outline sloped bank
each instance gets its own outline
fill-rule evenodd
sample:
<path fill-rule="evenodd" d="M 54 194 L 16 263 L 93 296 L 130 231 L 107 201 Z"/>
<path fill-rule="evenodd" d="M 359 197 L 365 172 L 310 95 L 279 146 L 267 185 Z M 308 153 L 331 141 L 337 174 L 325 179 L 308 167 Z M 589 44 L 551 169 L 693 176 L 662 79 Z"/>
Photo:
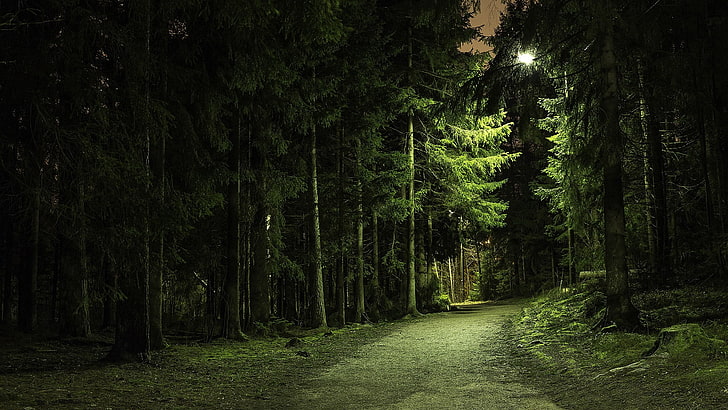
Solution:
<path fill-rule="evenodd" d="M 728 325 L 710 320 L 667 327 L 661 332 L 641 333 L 619 332 L 604 321 L 604 295 L 592 284 L 585 284 L 571 292 L 553 291 L 533 301 L 504 328 L 504 337 L 510 340 L 510 353 L 527 378 L 534 380 L 551 399 L 564 408 L 583 409 L 659 409 L 724 408 L 728 400 L 728 363 L 726 343 L 728 339 Z M 656 304 L 656 295 L 642 295 L 634 300 L 648 300 Z M 700 307 L 684 305 L 683 310 L 694 312 Z M 701 304 L 710 305 L 700 298 L 685 296 L 684 300 L 701 300 Z M 649 311 L 643 318 L 644 325 L 648 325 L 649 315 Z M 644 313 L 648 306 L 639 306 Z"/>

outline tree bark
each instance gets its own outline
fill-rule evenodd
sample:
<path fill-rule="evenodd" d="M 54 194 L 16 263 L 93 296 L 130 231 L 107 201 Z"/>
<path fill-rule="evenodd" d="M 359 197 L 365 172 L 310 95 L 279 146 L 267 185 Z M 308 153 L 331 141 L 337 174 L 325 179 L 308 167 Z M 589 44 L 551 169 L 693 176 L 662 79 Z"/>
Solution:
<path fill-rule="evenodd" d="M 465 255 L 463 243 L 459 241 L 458 249 L 457 268 L 457 273 L 459 281 L 459 288 L 457 293 L 457 301 L 461 302 L 465 301 L 466 295 L 466 282 Z"/>
<path fill-rule="evenodd" d="M 344 264 L 345 257 L 344 242 L 344 193 L 343 150 L 343 135 L 344 131 L 342 126 L 337 157 L 338 190 L 337 207 L 338 252 L 336 261 L 335 296 L 334 301 L 335 305 L 334 314 L 334 324 L 344 327 L 346 321 L 346 283 Z M 356 323 L 360 321 L 361 317 L 355 319 Z"/>
<path fill-rule="evenodd" d="M 64 200 L 71 204 L 70 208 L 75 210 L 74 214 L 66 221 L 61 237 L 61 253 L 62 299 L 60 317 L 61 321 L 60 332 L 61 336 L 82 337 L 88 337 L 91 333 L 88 288 L 88 275 L 86 261 L 86 235 L 83 186 L 82 181 L 66 182 L 76 186 L 67 188 Z"/>
<path fill-rule="evenodd" d="M 428 283 L 428 288 L 434 292 L 436 290 L 432 285 L 434 281 L 433 278 L 433 270 L 436 269 L 433 265 L 435 264 L 433 244 L 433 220 L 431 211 L 427 211 L 427 222 L 426 245 L 426 256 L 425 254 L 426 262 L 426 275 Z"/>
<path fill-rule="evenodd" d="M 417 308 L 416 292 L 415 247 L 415 198 L 414 194 L 415 176 L 414 128 L 414 109 L 410 107 L 408 111 L 408 129 L 406 137 L 406 142 L 408 161 L 408 184 L 407 197 L 409 205 L 407 253 L 407 277 L 406 310 L 406 314 L 413 315 L 419 315 Z M 408 21 L 408 72 L 410 76 L 410 83 L 413 83 L 411 78 L 413 67 L 413 45 L 412 22 Z M 412 5 L 410 2 L 410 11 L 412 11 Z"/>
<path fill-rule="evenodd" d="M 241 170 L 241 151 L 240 147 L 241 131 L 240 117 L 238 119 L 238 127 L 231 139 L 232 146 L 228 156 L 228 164 L 234 179 L 228 183 L 227 214 L 227 269 L 224 286 L 225 290 L 223 300 L 224 305 L 223 336 L 228 339 L 243 340 L 244 336 L 242 332 L 240 313 L 240 273 L 241 267 L 240 218 Z"/>
<path fill-rule="evenodd" d="M 452 266 L 452 258 L 448 256 L 448 266 L 449 288 L 449 299 L 451 302 L 455 302 L 455 293 L 454 288 L 455 290 L 454 284 L 455 284 Z"/>
<path fill-rule="evenodd" d="M 113 361 L 130 361 L 134 360 L 145 361 L 150 360 L 149 305 L 149 287 L 148 274 L 142 265 L 137 267 L 123 267 L 118 271 L 125 272 L 118 278 L 119 290 L 125 296 L 116 302 L 116 320 L 115 343 L 106 359 Z"/>
<path fill-rule="evenodd" d="M 259 207 L 253 219 L 253 266 L 251 271 L 249 287 L 250 287 L 250 317 L 251 322 L 268 322 L 270 319 L 271 302 L 270 293 L 270 285 L 268 271 L 268 255 L 269 241 L 267 227 L 267 212 L 263 205 L 259 203 Z"/>
<path fill-rule="evenodd" d="M 316 130 L 315 126 L 311 133 L 310 160 L 310 186 L 312 213 L 312 222 L 313 258 L 310 270 L 309 277 L 309 284 L 310 300 L 308 325 L 315 328 L 322 327 L 327 327 L 327 323 L 325 307 L 322 265 L 322 254 L 320 228 L 318 186 L 317 169 Z"/>
<path fill-rule="evenodd" d="M 269 322 L 271 312 L 271 297 L 268 253 L 269 249 L 268 218 L 269 212 L 266 198 L 268 181 L 267 176 L 268 161 L 266 148 L 262 146 L 253 146 L 250 161 L 255 170 L 257 180 L 255 204 L 255 210 L 252 217 L 250 238 L 252 257 L 252 264 L 249 277 L 249 306 L 250 322 Z M 249 145 L 251 145 L 252 135 L 249 135 Z"/>
<path fill-rule="evenodd" d="M 37 175 L 34 175 L 37 185 L 34 190 L 31 212 L 31 224 L 30 241 L 27 251 L 28 260 L 26 266 L 18 272 L 18 325 L 21 330 L 29 333 L 34 331 L 37 324 L 37 303 L 36 298 L 40 251 L 39 237 L 40 223 L 40 211 L 41 201 L 40 197 L 41 181 L 41 173 L 40 166 L 38 166 Z"/>
<path fill-rule="evenodd" d="M 158 251 L 155 262 L 150 270 L 150 283 L 149 287 L 150 297 L 150 349 L 159 350 L 167 346 L 164 336 L 163 329 L 164 290 L 163 285 L 165 268 L 165 225 L 163 223 L 158 225 L 155 245 Z M 154 157 L 150 165 L 153 169 L 153 181 L 159 191 L 157 201 L 159 209 L 164 213 L 166 197 L 166 136 L 163 132 L 158 138 L 158 145 L 154 151 Z M 156 50 L 164 62 L 164 67 L 162 73 L 162 97 L 166 99 L 168 95 L 168 75 L 166 67 L 168 63 L 167 51 L 168 45 L 168 28 L 166 23 L 169 17 L 162 6 L 158 5 L 158 22 L 164 22 L 160 24 L 155 24 L 156 37 L 163 39 L 162 44 Z M 147 90 L 148 96 L 152 90 Z"/>
<path fill-rule="evenodd" d="M 376 211 L 372 211 L 372 218 L 372 277 L 370 282 L 371 302 L 369 306 L 370 316 L 376 321 L 378 321 L 380 315 L 379 308 L 381 296 L 381 291 L 379 278 L 380 270 L 379 240 L 378 223 L 378 215 Z"/>
<path fill-rule="evenodd" d="M 12 247 L 15 243 L 14 236 L 15 229 L 14 224 L 15 219 L 11 217 L 13 213 L 13 204 L 9 201 L 3 201 L 0 204 L 0 234 L 0 251 L 3 256 L 0 268 L 3 274 L 2 281 L 2 304 L 0 307 L 0 323 L 6 325 L 11 323 L 12 295 L 12 278 L 15 272 L 17 266 L 13 261 L 18 258 L 18 251 Z M 0 150 L 3 156 L 0 160 L 7 169 L 13 169 L 17 167 L 16 162 L 18 157 L 14 146 L 3 146 Z"/>
<path fill-rule="evenodd" d="M 115 326 L 116 314 L 116 295 L 118 291 L 118 276 L 111 262 L 111 259 L 104 253 L 101 259 L 101 272 L 103 284 L 107 289 L 111 290 L 111 292 L 106 292 L 103 299 L 102 329 L 107 330 Z"/>
<path fill-rule="evenodd" d="M 361 322 L 365 311 L 364 273 L 364 226 L 363 203 L 362 185 L 360 167 L 361 169 L 361 141 L 358 137 L 356 140 L 356 167 L 357 201 L 357 271 L 355 291 L 355 302 L 356 306 L 355 313 L 355 322 Z"/>
<path fill-rule="evenodd" d="M 573 251 L 574 245 L 573 231 L 571 228 L 567 228 L 568 242 L 568 259 L 569 279 L 569 283 L 570 288 L 575 282 L 575 272 L 573 260 L 574 250 Z"/>
<path fill-rule="evenodd" d="M 5 324 L 9 324 L 11 320 L 12 281 L 13 264 L 11 263 L 13 253 L 12 244 L 13 226 L 10 222 L 10 215 L 9 210 L 3 208 L 2 220 L 0 220 L 0 233 L 2 252 L 5 257 L 2 258 L 2 269 L 3 275 L 2 279 L 3 283 L 2 288 L 2 303 L 0 306 L 0 323 Z"/>
<path fill-rule="evenodd" d="M 658 123 L 653 113 L 654 104 L 653 100 L 654 90 L 646 85 L 644 66 L 638 61 L 640 100 L 640 119 L 647 145 L 646 156 L 647 164 L 646 181 L 646 188 L 648 199 L 648 230 L 653 235 L 647 235 L 651 251 L 650 258 L 651 275 L 656 275 L 657 283 L 663 286 L 671 277 L 671 261 L 668 226 L 667 209 L 667 199 L 662 142 Z"/>
<path fill-rule="evenodd" d="M 147 362 L 150 358 L 151 343 L 150 326 L 150 224 L 151 178 L 150 160 L 151 148 L 150 134 L 151 122 L 150 102 L 151 56 L 150 42 L 151 36 L 151 0 L 146 0 L 141 11 L 145 29 L 144 48 L 145 55 L 143 84 L 144 102 L 142 109 L 143 123 L 143 129 L 139 130 L 142 142 L 143 166 L 145 171 L 144 201 L 144 214 L 141 221 L 142 240 L 141 259 L 140 263 L 128 266 L 121 266 L 119 270 L 122 274 L 118 277 L 119 291 L 125 296 L 117 301 L 116 308 L 116 320 L 115 343 L 106 359 L 116 361 L 124 361 L 136 359 Z"/>
<path fill-rule="evenodd" d="M 163 282 L 165 266 L 165 226 L 159 226 L 158 253 L 155 266 L 150 271 L 150 283 L 149 287 L 150 299 L 150 350 L 162 350 L 166 345 L 163 332 L 163 302 L 164 298 L 163 287 Z M 156 165 L 156 176 L 155 180 L 159 187 L 159 208 L 164 210 L 165 202 L 166 143 L 166 139 L 163 135 L 160 139 L 160 145 L 158 149 L 158 157 L 155 161 Z"/>
<path fill-rule="evenodd" d="M 432 303 L 432 294 L 429 280 L 427 274 L 428 274 L 427 269 L 425 244 L 426 240 L 425 238 L 427 232 L 423 229 L 417 229 L 415 238 L 416 240 L 416 257 L 415 261 L 416 279 L 417 290 L 418 294 L 417 301 L 420 307 L 423 308 L 430 306 Z"/>
<path fill-rule="evenodd" d="M 253 202 L 253 184 L 251 180 L 245 180 L 245 193 L 242 197 L 241 211 L 243 212 L 243 221 L 241 229 L 241 266 L 241 325 L 244 330 L 249 328 L 251 321 L 251 296 L 250 292 L 251 274 L 254 262 L 254 251 L 251 239 L 254 227 L 253 219 L 254 215 Z M 253 149 L 252 142 L 253 126 L 250 116 L 248 119 L 246 159 L 245 166 L 249 174 L 253 172 L 253 165 L 252 161 Z"/>
<path fill-rule="evenodd" d="M 623 196 L 622 167 L 624 145 L 619 123 L 617 69 L 613 35 L 611 1 L 606 1 L 600 14 L 604 27 L 601 37 L 601 50 L 599 63 L 603 88 L 600 103 L 604 123 L 603 127 L 604 135 L 602 151 L 604 195 L 603 199 L 605 239 L 605 260 L 607 292 L 608 319 L 614 322 L 621 329 L 632 329 L 638 325 L 637 311 L 631 303 L 626 258 L 624 201 Z"/>

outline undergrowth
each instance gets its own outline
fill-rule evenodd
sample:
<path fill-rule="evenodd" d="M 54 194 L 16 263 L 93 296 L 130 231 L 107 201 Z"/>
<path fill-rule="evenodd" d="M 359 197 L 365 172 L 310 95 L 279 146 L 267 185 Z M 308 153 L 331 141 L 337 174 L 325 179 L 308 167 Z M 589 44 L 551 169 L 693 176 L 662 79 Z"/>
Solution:
<path fill-rule="evenodd" d="M 708 288 L 701 286 L 688 286 L 688 287 L 639 293 L 634 295 L 633 302 L 642 313 L 641 318 L 643 325 L 650 329 L 658 329 L 682 323 L 692 323 L 710 321 L 724 322 L 728 317 L 728 294 L 725 290 Z"/>
<path fill-rule="evenodd" d="M 654 405 L 684 403 L 686 408 L 711 407 L 715 403 L 728 402 L 728 358 L 727 354 L 728 326 L 725 322 L 726 315 L 720 315 L 728 305 L 728 296 L 724 291 L 693 288 L 645 293 L 635 296 L 635 304 L 642 312 L 641 320 L 651 330 L 642 334 L 619 331 L 606 321 L 606 297 L 596 282 L 587 282 L 572 290 L 553 289 L 530 302 L 512 324 L 519 350 L 533 372 L 551 375 L 558 374 L 578 380 L 582 389 L 584 384 L 606 396 L 613 396 L 612 401 L 604 398 L 604 403 L 624 405 L 626 401 L 614 392 L 620 389 L 637 394 L 663 395 L 658 399 L 650 398 Z M 685 345 L 678 348 L 652 349 L 657 341 L 660 328 L 676 325 L 665 331 L 690 331 L 678 343 Z M 560 391 L 578 407 L 586 404 L 582 397 Z M 684 325 L 691 322 L 698 324 Z"/>

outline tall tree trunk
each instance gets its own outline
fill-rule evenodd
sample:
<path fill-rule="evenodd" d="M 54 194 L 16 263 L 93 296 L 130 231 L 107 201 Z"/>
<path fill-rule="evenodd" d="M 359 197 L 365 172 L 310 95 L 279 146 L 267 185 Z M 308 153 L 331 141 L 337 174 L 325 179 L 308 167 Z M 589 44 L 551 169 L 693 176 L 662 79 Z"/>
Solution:
<path fill-rule="evenodd" d="M 378 215 L 375 209 L 372 213 L 372 276 L 370 284 L 371 302 L 369 306 L 370 315 L 374 321 L 378 321 L 380 316 L 379 308 L 381 297 L 380 278 L 379 280 L 380 272 L 379 237 L 378 226 Z"/>
<path fill-rule="evenodd" d="M 254 252 L 251 240 L 254 225 L 253 221 L 254 215 L 252 194 L 253 196 L 253 183 L 249 178 L 245 183 L 245 195 L 243 195 L 241 209 L 244 215 L 241 235 L 242 246 L 241 294 L 242 301 L 241 306 L 242 311 L 241 324 L 244 329 L 248 329 L 251 322 L 251 295 L 250 291 L 251 273 L 253 269 L 254 259 Z M 248 119 L 246 161 L 245 166 L 249 174 L 253 172 L 252 156 L 253 152 L 252 139 L 253 127 L 250 116 Z"/>
<path fill-rule="evenodd" d="M 551 265 L 552 283 L 552 287 L 557 288 L 557 284 L 560 288 L 562 284 L 557 280 L 557 275 L 555 259 L 554 252 L 553 248 L 549 248 L 549 252 Z"/>
<path fill-rule="evenodd" d="M 150 207 L 151 205 L 151 165 L 150 161 L 151 153 L 151 105 L 151 50 L 150 46 L 151 38 L 151 1 L 147 0 L 146 7 L 145 66 L 144 114 L 145 128 L 144 132 L 145 136 L 145 155 L 144 164 L 146 176 L 144 231 L 144 254 L 142 278 L 143 288 L 143 305 L 143 311 L 145 339 L 144 341 L 145 351 L 142 356 L 145 360 L 150 358 L 151 342 L 150 297 L 151 257 Z"/>
<path fill-rule="evenodd" d="M 342 126 L 339 137 L 339 149 L 337 155 L 338 192 L 337 203 L 337 212 L 338 252 L 336 261 L 335 296 L 334 300 L 335 304 L 334 314 L 334 323 L 343 327 L 346 322 L 346 284 L 344 262 L 345 258 L 344 241 L 344 175 L 343 147 L 344 131 Z M 355 322 L 361 321 L 361 317 L 354 318 Z"/>
<path fill-rule="evenodd" d="M 30 333 L 34 330 L 37 324 L 37 302 L 36 298 L 38 270 L 39 272 L 40 245 L 39 241 L 41 196 L 40 197 L 41 183 L 41 170 L 39 164 L 38 168 L 33 170 L 37 172 L 34 178 L 37 185 L 33 193 L 33 198 L 31 212 L 31 222 L 30 241 L 27 252 L 28 262 L 25 268 L 18 271 L 18 323 L 19 327 L 22 331 Z"/>
<path fill-rule="evenodd" d="M 0 323 L 4 324 L 8 324 L 12 321 L 12 317 L 11 313 L 12 309 L 12 272 L 11 267 L 9 261 L 5 266 L 4 274 L 3 278 L 2 309 L 2 316 L 0 319 Z"/>
<path fill-rule="evenodd" d="M 432 303 L 432 296 L 433 296 L 427 274 L 427 267 L 425 249 L 425 241 L 426 231 L 423 229 L 416 229 L 416 257 L 415 261 L 417 293 L 418 292 L 417 301 L 420 307 L 424 308 L 430 306 Z"/>
<path fill-rule="evenodd" d="M 475 241 L 475 248 L 477 265 L 478 273 L 477 275 L 479 288 L 479 300 L 485 300 L 488 298 L 484 298 L 484 292 L 486 291 L 482 281 L 483 275 L 481 259 L 481 255 L 479 243 L 478 241 Z"/>
<path fill-rule="evenodd" d="M 454 292 L 455 287 L 455 283 L 453 271 L 452 266 L 452 258 L 448 256 L 448 267 L 449 289 L 449 299 L 451 302 L 455 302 L 455 290 Z"/>
<path fill-rule="evenodd" d="M 521 268 L 520 257 L 520 248 L 516 250 L 515 246 L 511 246 L 511 254 L 513 258 L 512 262 L 513 270 L 513 274 L 510 282 L 511 288 L 512 293 L 516 296 L 521 296 L 521 273 L 520 266 Z"/>
<path fill-rule="evenodd" d="M 206 341 L 208 342 L 214 339 L 218 334 L 216 331 L 219 314 L 219 303 L 218 305 L 219 295 L 217 291 L 218 287 L 218 279 L 215 271 L 212 271 L 208 274 L 207 283 L 205 287 L 206 294 L 205 325 Z"/>
<path fill-rule="evenodd" d="M 312 222 L 313 258 L 310 270 L 309 277 L 309 289 L 310 295 L 309 318 L 308 325 L 315 328 L 322 327 L 327 327 L 327 321 L 325 307 L 322 265 L 322 256 L 319 211 L 318 182 L 317 173 L 317 155 L 316 130 L 315 126 L 311 132 L 310 163 L 310 186 L 312 213 Z"/>
<path fill-rule="evenodd" d="M 431 210 L 427 212 L 427 222 L 426 245 L 426 256 L 425 254 L 426 262 L 426 276 L 428 279 L 428 289 L 433 291 L 437 290 L 433 285 L 434 281 L 433 277 L 433 273 L 436 268 L 434 266 L 435 263 L 433 247 L 433 220 Z"/>
<path fill-rule="evenodd" d="M 643 154 L 643 173 L 645 197 L 645 212 L 648 258 L 648 278 L 644 278 L 650 282 L 649 286 L 652 287 L 653 283 L 656 278 L 657 266 L 658 264 L 656 247 L 657 249 L 655 230 L 654 199 L 654 195 L 650 173 L 649 154 L 646 148 Z M 643 129 L 644 144 L 648 145 L 645 127 Z"/>
<path fill-rule="evenodd" d="M 415 247 L 415 198 L 414 194 L 415 178 L 414 126 L 414 109 L 410 107 L 408 111 L 408 128 L 406 142 L 408 161 L 408 185 L 407 197 L 409 204 L 407 254 L 407 274 L 406 313 L 410 315 L 419 315 L 417 308 L 416 292 Z M 408 71 L 411 77 L 413 68 L 413 46 L 412 23 L 410 20 L 408 30 Z M 410 12 L 413 6 L 410 3 Z M 410 76 L 410 84 L 412 80 Z"/>
<path fill-rule="evenodd" d="M 252 247 L 252 265 L 249 278 L 250 306 L 250 322 L 269 322 L 271 312 L 271 297 L 268 254 L 270 245 L 268 226 L 269 211 L 266 198 L 268 185 L 267 173 L 268 163 L 266 147 L 260 146 L 254 146 L 251 161 L 256 171 L 257 183 L 255 191 L 257 196 L 255 201 L 250 242 Z M 252 136 L 250 136 L 249 145 L 251 144 Z"/>
<path fill-rule="evenodd" d="M 11 322 L 10 316 L 11 306 L 11 292 L 13 268 L 11 260 L 13 253 L 12 247 L 13 224 L 11 221 L 11 205 L 5 200 L 0 203 L 0 271 L 2 274 L 2 290 L 0 308 L 0 324 L 6 325 Z M 0 162 L 5 167 L 12 169 L 16 169 L 15 161 L 17 157 L 12 146 L 5 146 L 0 149 Z"/>
<path fill-rule="evenodd" d="M 357 264 L 355 292 L 355 322 L 361 322 L 365 312 L 364 271 L 364 228 L 363 199 L 361 173 L 361 141 L 358 137 L 356 140 L 356 171 L 357 197 Z"/>
<path fill-rule="evenodd" d="M 570 288 L 574 284 L 576 279 L 575 276 L 575 271 L 573 255 L 574 255 L 574 240 L 573 236 L 574 236 L 572 228 L 567 228 L 568 242 L 568 259 L 569 279 L 569 283 Z"/>
<path fill-rule="evenodd" d="M 61 239 L 62 302 L 60 315 L 61 321 L 60 332 L 62 336 L 81 337 L 87 337 L 91 334 L 88 287 L 88 276 L 86 260 L 86 234 L 84 204 L 84 192 L 83 183 L 80 179 L 74 182 L 66 181 L 76 186 L 67 188 L 64 198 L 76 212 L 65 223 Z"/>
<path fill-rule="evenodd" d="M 163 286 L 163 282 L 165 267 L 165 226 L 160 224 L 159 228 L 157 248 L 158 252 L 154 266 L 150 271 L 149 289 L 150 311 L 150 350 L 157 350 L 163 349 L 166 345 L 163 332 L 163 303 L 164 299 Z M 154 163 L 156 169 L 154 173 L 156 177 L 154 179 L 159 188 L 159 194 L 158 203 L 159 209 L 164 209 L 165 203 L 166 139 L 163 135 L 160 139 L 160 146 L 154 151 L 157 151 Z"/>
<path fill-rule="evenodd" d="M 104 253 L 100 262 L 103 285 L 113 292 L 106 292 L 103 299 L 102 329 L 107 330 L 115 325 L 116 311 L 116 295 L 118 291 L 118 276 L 108 256 Z"/>
<path fill-rule="evenodd" d="M 465 258 L 464 245 L 460 241 L 458 247 L 457 269 L 457 273 L 459 281 L 459 288 L 457 293 L 458 297 L 458 302 L 462 302 L 465 301 L 466 295 L 466 279 Z"/>
<path fill-rule="evenodd" d="M 143 267 L 131 267 L 121 266 L 119 271 L 123 273 L 118 277 L 119 290 L 125 297 L 116 301 L 116 319 L 115 342 L 107 358 L 112 361 L 129 361 L 133 360 L 146 361 L 150 360 L 149 309 L 149 283 Z"/>
<path fill-rule="evenodd" d="M 643 131 L 647 144 L 646 156 L 647 160 L 646 186 L 648 194 L 648 204 L 649 214 L 652 218 L 648 220 L 648 227 L 653 233 L 650 243 L 651 252 L 650 259 L 651 274 L 656 275 L 657 283 L 663 284 L 670 279 L 671 273 L 670 259 L 671 260 L 668 228 L 667 207 L 667 200 L 662 141 L 658 122 L 654 115 L 654 92 L 651 87 L 646 86 L 644 68 L 640 60 L 638 64 L 640 99 L 640 115 Z"/>
<path fill-rule="evenodd" d="M 725 177 L 725 149 L 720 140 L 720 134 L 716 122 L 715 113 L 720 105 L 715 90 L 715 75 L 716 71 L 714 57 L 715 53 L 714 36 L 711 30 L 706 27 L 700 27 L 706 31 L 700 34 L 707 37 L 707 41 L 701 42 L 698 61 L 693 72 L 693 87 L 700 92 L 710 97 L 705 104 L 700 104 L 697 108 L 697 116 L 698 134 L 700 145 L 700 157 L 701 171 L 705 193 L 706 223 L 709 236 L 710 247 L 721 276 L 725 275 L 726 269 L 725 257 L 720 238 L 725 234 L 724 207 L 724 182 L 721 177 Z M 705 2 L 701 23 L 713 14 L 710 11 L 713 7 Z M 705 49 L 710 46 L 710 50 Z"/>
<path fill-rule="evenodd" d="M 614 49 L 611 1 L 606 1 L 600 14 L 604 27 L 601 36 L 601 53 L 599 62 L 603 87 L 600 104 L 604 122 L 604 137 L 602 150 L 604 171 L 604 204 L 605 258 L 607 293 L 608 319 L 612 321 L 621 329 L 631 329 L 638 325 L 637 311 L 631 303 L 626 258 L 624 201 L 623 196 L 622 167 L 624 145 L 619 123 L 617 70 L 615 49 Z"/>
<path fill-rule="evenodd" d="M 224 286 L 225 290 L 223 300 L 224 305 L 223 334 L 224 338 L 239 340 L 244 339 L 241 323 L 240 312 L 240 281 L 241 259 L 240 251 L 241 247 L 240 238 L 240 211 L 241 177 L 241 134 L 242 130 L 239 112 L 237 129 L 231 139 L 231 150 L 228 155 L 228 164 L 234 179 L 228 183 L 227 214 L 227 269 Z"/>
<path fill-rule="evenodd" d="M 712 203 L 712 215 L 714 220 L 709 226 L 711 233 L 715 235 L 711 242 L 721 275 L 725 276 L 727 268 L 724 242 L 721 238 L 725 238 L 726 230 L 726 190 L 728 178 L 728 150 L 724 138 L 726 127 L 726 116 L 719 113 L 726 113 L 726 102 L 718 79 L 722 77 L 723 68 L 720 62 L 720 45 L 715 44 L 721 41 L 722 31 L 712 28 L 712 24 L 703 24 L 715 16 L 724 14 L 725 7 L 724 2 L 717 0 L 703 1 L 704 6 L 699 21 L 701 31 L 700 36 L 706 39 L 700 43 L 700 54 L 697 70 L 703 74 L 696 88 L 710 98 L 702 100 L 707 103 L 700 107 L 700 126 L 706 152 L 704 164 L 707 168 L 706 173 L 706 179 L 710 177 L 711 193 L 709 199 Z"/>
<path fill-rule="evenodd" d="M 250 317 L 251 322 L 268 322 L 270 319 L 271 304 L 268 259 L 269 240 L 267 227 L 268 219 L 268 215 L 265 206 L 261 203 L 253 219 L 253 266 L 251 272 L 249 285 L 250 291 Z"/>
<path fill-rule="evenodd" d="M 12 283 L 12 276 L 13 268 L 11 260 L 13 255 L 12 244 L 13 226 L 10 222 L 10 213 L 8 209 L 3 208 L 3 213 L 0 217 L 0 243 L 2 255 L 2 265 L 0 268 L 3 272 L 2 283 L 2 303 L 0 306 L 0 324 L 7 324 L 11 323 L 11 319 Z"/>
<path fill-rule="evenodd" d="M 151 116 L 150 106 L 151 54 L 150 44 L 151 34 L 151 0 L 146 0 L 142 10 L 145 27 L 144 49 L 145 53 L 144 70 L 144 85 L 143 128 L 142 133 L 143 145 L 143 166 L 145 171 L 144 208 L 144 214 L 141 222 L 143 234 L 142 262 L 135 266 L 122 266 L 120 270 L 121 274 L 119 278 L 119 290 L 125 297 L 117 301 L 115 342 L 107 358 L 116 361 L 123 361 L 136 359 L 147 362 L 151 357 L 150 326 L 150 216 L 151 184 L 150 153 L 151 143 L 150 138 Z"/>
<path fill-rule="evenodd" d="M 167 344 L 164 337 L 163 328 L 163 310 L 164 296 L 163 285 L 165 268 L 165 224 L 160 224 L 158 228 L 158 241 L 157 245 L 158 253 L 155 265 L 150 272 L 150 349 L 155 350 L 163 349 Z M 151 165 L 154 166 L 154 181 L 157 185 L 159 190 L 158 206 L 160 210 L 164 210 L 166 198 L 166 135 L 160 135 L 156 152 L 156 157 Z M 161 50 L 162 51 L 165 68 L 167 64 L 167 32 L 168 28 L 166 24 L 158 24 L 156 28 L 158 35 L 165 40 Z M 168 86 L 167 73 L 166 69 L 163 73 L 163 98 L 168 97 Z M 168 16 L 162 15 L 159 20 L 166 23 Z"/>

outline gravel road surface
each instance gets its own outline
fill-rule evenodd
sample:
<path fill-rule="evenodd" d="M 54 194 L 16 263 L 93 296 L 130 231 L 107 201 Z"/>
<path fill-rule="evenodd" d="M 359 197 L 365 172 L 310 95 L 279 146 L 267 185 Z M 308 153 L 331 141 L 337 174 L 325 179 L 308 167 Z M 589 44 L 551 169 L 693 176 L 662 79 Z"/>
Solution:
<path fill-rule="evenodd" d="M 515 368 L 509 364 L 503 348 L 503 341 L 499 339 L 500 329 L 506 317 L 516 313 L 521 305 L 506 302 L 501 304 L 478 304 L 461 306 L 458 310 L 441 314 L 429 315 L 415 320 L 372 343 L 365 345 L 352 353 L 350 357 L 324 370 L 322 374 L 305 383 L 280 402 L 267 403 L 273 407 L 311 409 L 366 409 L 381 408 L 404 409 L 553 409 L 559 408 L 533 388 L 519 383 Z"/>

